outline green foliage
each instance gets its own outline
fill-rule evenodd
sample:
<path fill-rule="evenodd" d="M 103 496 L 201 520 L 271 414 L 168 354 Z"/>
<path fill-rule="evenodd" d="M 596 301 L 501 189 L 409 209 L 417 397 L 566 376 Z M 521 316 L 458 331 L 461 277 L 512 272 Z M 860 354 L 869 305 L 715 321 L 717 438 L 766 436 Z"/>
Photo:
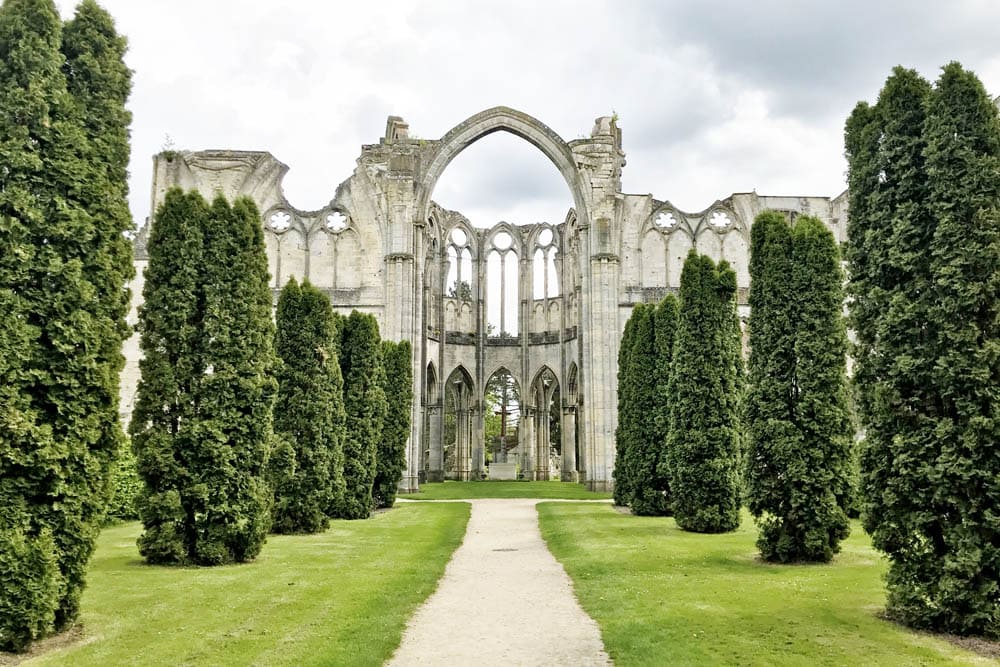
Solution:
<path fill-rule="evenodd" d="M 121 68 L 124 46 L 106 15 L 91 3 L 66 27 L 65 41 L 57 11 L 51 0 L 7 0 L 0 8 L 0 202 L 0 309 L 7 321 L 0 328 L 0 386 L 4 387 L 0 459 L 0 506 L 24 508 L 24 540 L 35 545 L 47 529 L 56 546 L 60 583 L 54 629 L 60 629 L 76 619 L 86 568 L 108 499 L 111 466 L 123 440 L 118 420 L 118 374 L 122 366 L 121 345 L 127 331 L 124 318 L 129 297 L 124 285 L 131 274 L 130 250 L 121 232 L 129 226 L 124 168 L 116 171 L 117 157 L 103 153 L 112 144 L 128 160 L 128 116 L 123 107 L 130 85 L 127 70 L 118 90 L 101 92 L 100 104 L 65 75 L 71 67 L 82 77 L 94 76 L 95 70 Z M 103 35 L 120 46 L 92 59 L 78 57 L 96 51 L 97 34 L 83 28 L 83 14 L 102 20 Z"/>
<path fill-rule="evenodd" d="M 194 540 L 190 530 L 195 508 L 186 509 L 181 503 L 181 495 L 189 496 L 194 484 L 194 471 L 190 470 L 196 422 L 193 395 L 205 368 L 200 333 L 204 310 L 201 270 L 203 266 L 203 223 L 208 214 L 208 205 L 200 195 L 173 189 L 168 191 L 153 220 L 148 242 L 149 263 L 146 269 L 142 304 L 139 309 L 140 348 L 143 354 L 139 364 L 141 374 L 130 424 L 131 441 L 143 487 L 139 502 L 140 513 L 145 529 L 139 541 L 139 552 L 152 563 L 185 562 Z"/>
<path fill-rule="evenodd" d="M 119 453 L 111 474 L 111 495 L 107 507 L 106 522 L 134 520 L 139 518 L 138 503 L 142 487 L 142 483 L 137 471 L 136 458 L 130 447 L 126 444 Z"/>
<path fill-rule="evenodd" d="M 630 361 L 625 377 L 628 437 L 626 465 L 631 482 L 631 492 L 628 502 L 634 514 L 642 515 L 663 515 L 669 513 L 669 483 L 665 470 L 660 465 L 664 457 L 666 440 L 661 411 L 665 383 L 660 373 L 669 367 L 669 357 L 665 365 L 660 358 L 661 350 L 671 350 L 677 314 L 675 298 L 670 299 L 659 306 L 639 304 L 633 312 L 634 324 L 631 330 L 633 340 L 629 355 Z M 660 324 L 661 313 L 666 321 Z"/>
<path fill-rule="evenodd" d="M 31 642 L 51 632 L 53 628 L 60 597 L 62 579 L 58 567 L 56 546 L 49 528 L 43 528 L 38 535 L 31 536 L 23 526 L 11 525 L 8 519 L 0 529 L 0 590 L 4 591 L 0 598 L 0 650 L 17 652 L 25 650 Z M 11 507 L 5 507 L 5 512 L 17 512 Z"/>
<path fill-rule="evenodd" d="M 278 372 L 279 392 L 275 407 L 275 433 L 291 446 L 291 458 L 285 450 L 276 462 L 285 473 L 275 485 L 275 497 L 273 531 L 281 533 L 309 533 L 325 530 L 328 525 L 327 509 L 338 502 L 343 493 L 343 385 L 334 340 L 337 334 L 332 308 L 326 295 L 306 281 L 300 287 L 294 278 L 287 283 L 280 296 L 277 309 L 276 351 L 282 362 Z"/>
<path fill-rule="evenodd" d="M 412 359 L 412 347 L 408 341 L 399 342 L 381 341 L 381 353 L 383 372 L 383 390 L 387 405 L 377 457 L 376 474 L 373 486 L 373 499 L 377 508 L 391 507 L 395 500 L 398 485 L 406 465 L 406 446 L 410 436 L 412 402 L 413 398 Z"/>
<path fill-rule="evenodd" d="M 631 409 L 630 387 L 628 381 L 632 347 L 634 343 L 634 329 L 636 320 L 631 316 L 626 322 L 619 345 L 617 380 L 618 391 L 617 402 L 618 423 L 615 434 L 615 456 L 613 498 L 616 505 L 627 506 L 632 496 L 633 481 L 628 463 L 628 447 L 630 443 L 630 435 L 633 430 L 631 420 L 634 413 Z"/>
<path fill-rule="evenodd" d="M 139 541 L 140 551 L 150 562 L 214 564 L 251 560 L 259 552 L 269 527 L 272 492 L 266 481 L 268 452 L 273 445 L 271 409 L 275 390 L 271 302 L 262 232 L 256 207 L 247 199 L 238 199 L 232 207 L 219 195 L 210 208 L 198 194 L 169 191 L 151 229 L 143 306 L 140 311 L 142 372 L 131 429 L 139 470 L 145 489 L 139 506 L 146 530 Z"/>
<path fill-rule="evenodd" d="M 801 216 L 792 228 L 781 213 L 765 212 L 757 216 L 751 232 L 750 389 L 747 408 L 750 442 L 746 473 L 748 505 L 760 528 L 758 547 L 766 561 L 830 561 L 849 531 L 846 508 L 850 499 L 851 455 L 845 372 L 846 337 L 841 314 L 843 300 L 838 251 L 832 233 L 816 218 Z"/>
<path fill-rule="evenodd" d="M 679 312 L 670 385 L 670 419 L 665 466 L 669 478 L 675 520 L 682 529 L 697 532 L 724 532 L 736 529 L 739 522 L 739 477 L 737 467 L 739 440 L 739 399 L 741 388 L 734 357 L 735 274 L 724 261 L 717 268 L 711 259 L 692 251 L 686 259 L 681 276 Z"/>
<path fill-rule="evenodd" d="M 910 625 L 962 634 L 1000 635 L 1000 534 L 995 515 L 995 500 L 1000 492 L 1000 457 L 994 444 L 1000 440 L 1000 255 L 1000 125 L 997 110 L 975 75 L 951 62 L 933 89 L 915 73 L 898 67 L 888 79 L 875 107 L 862 107 L 849 119 L 845 136 L 852 192 L 849 235 L 853 327 L 858 331 L 857 364 L 860 409 L 867 433 L 861 461 L 865 522 L 876 546 L 889 556 L 888 614 Z"/>
<path fill-rule="evenodd" d="M 386 412 L 386 399 L 383 388 L 379 333 L 377 322 L 372 315 L 354 311 L 342 322 L 341 333 L 340 362 L 344 385 L 344 404 L 346 416 L 344 447 L 344 467 L 345 489 L 343 502 L 336 512 L 338 517 L 348 519 L 360 519 L 369 517 L 373 508 L 372 490 L 376 472 L 376 459 Z"/>

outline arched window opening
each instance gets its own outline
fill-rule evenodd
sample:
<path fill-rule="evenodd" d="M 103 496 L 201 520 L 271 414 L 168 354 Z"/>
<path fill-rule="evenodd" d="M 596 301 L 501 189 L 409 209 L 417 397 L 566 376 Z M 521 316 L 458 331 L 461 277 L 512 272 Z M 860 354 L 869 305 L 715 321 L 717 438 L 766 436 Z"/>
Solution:
<path fill-rule="evenodd" d="M 485 437 L 487 462 L 504 463 L 517 460 L 519 442 L 518 433 L 520 418 L 520 390 L 515 378 L 506 368 L 500 368 L 487 381 L 485 391 Z"/>
<path fill-rule="evenodd" d="M 533 299 L 545 299 L 554 298 L 560 295 L 559 281 L 556 257 L 558 252 L 553 231 L 548 228 L 544 228 L 539 233 L 536 240 L 536 248 L 533 258 Z"/>
<path fill-rule="evenodd" d="M 492 248 L 488 256 L 486 268 L 487 336 L 504 338 L 518 335 L 518 318 L 517 314 L 518 298 L 518 260 L 511 235 L 505 231 L 500 231 L 494 235 L 491 241 Z"/>

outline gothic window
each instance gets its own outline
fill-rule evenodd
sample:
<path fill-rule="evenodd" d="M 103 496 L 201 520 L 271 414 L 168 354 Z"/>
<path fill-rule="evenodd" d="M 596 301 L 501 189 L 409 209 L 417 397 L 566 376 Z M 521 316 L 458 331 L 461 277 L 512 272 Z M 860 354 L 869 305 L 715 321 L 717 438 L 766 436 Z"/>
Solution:
<path fill-rule="evenodd" d="M 536 237 L 535 250 L 533 257 L 533 299 L 540 299 L 553 298 L 559 296 L 560 292 L 559 279 L 556 260 L 558 249 L 555 236 L 552 229 L 546 227 L 542 229 Z"/>
<path fill-rule="evenodd" d="M 446 296 L 460 299 L 464 301 L 472 301 L 473 267 L 469 235 L 461 228 L 455 227 L 451 232 L 448 238 L 447 254 L 449 266 L 446 288 Z"/>
<path fill-rule="evenodd" d="M 518 316 L 518 256 L 511 235 L 505 231 L 495 233 L 491 241 L 491 248 L 487 257 L 487 282 L 486 295 L 488 335 L 504 337 L 519 335 Z"/>

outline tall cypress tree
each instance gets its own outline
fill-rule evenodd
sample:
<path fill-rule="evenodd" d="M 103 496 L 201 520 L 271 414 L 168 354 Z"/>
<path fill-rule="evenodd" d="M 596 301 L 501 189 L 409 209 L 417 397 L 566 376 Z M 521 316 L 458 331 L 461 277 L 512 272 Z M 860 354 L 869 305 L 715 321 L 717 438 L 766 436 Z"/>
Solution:
<path fill-rule="evenodd" d="M 203 277 L 204 257 L 204 227 L 209 211 L 207 202 L 195 191 L 187 194 L 175 188 L 168 191 L 153 220 L 148 242 L 149 261 L 145 273 L 143 302 L 139 309 L 140 348 L 143 354 L 139 364 L 141 374 L 130 426 L 131 441 L 143 486 L 138 503 L 144 531 L 138 542 L 141 555 L 153 563 L 186 562 L 194 549 L 195 537 L 193 528 L 196 509 L 191 500 L 196 478 L 191 468 L 197 416 L 193 401 L 197 385 L 204 375 L 205 365 L 201 330 L 204 311 Z"/>
<path fill-rule="evenodd" d="M 194 401 L 198 412 L 192 470 L 196 476 L 195 545 L 189 556 L 202 565 L 252 560 L 259 553 L 270 527 L 272 492 L 266 481 L 266 465 L 273 438 L 272 408 L 276 390 L 274 375 L 276 360 L 273 349 L 274 325 L 271 316 L 271 296 L 260 214 L 250 198 L 238 198 L 231 207 L 221 194 L 214 199 L 205 225 L 204 282 L 205 308 L 201 334 L 204 348 L 205 376 L 195 387 Z"/>
<path fill-rule="evenodd" d="M 975 76 L 953 63 L 947 66 L 933 91 L 914 72 L 897 68 L 887 81 L 874 110 L 865 119 L 851 118 L 846 136 L 851 186 L 867 196 L 851 200 L 849 236 L 853 326 L 858 330 L 859 405 L 868 431 L 862 455 L 865 522 L 876 546 L 887 553 L 891 562 L 887 577 L 889 614 L 915 627 L 997 636 L 998 542 L 992 508 L 1000 459 L 992 446 L 998 439 L 997 297 L 1000 278 L 998 211 L 1000 207 L 1000 134 L 996 109 Z"/>
<path fill-rule="evenodd" d="M 340 360 L 344 384 L 344 401 L 346 420 L 344 447 L 344 475 L 346 488 L 343 501 L 337 513 L 339 517 L 349 519 L 368 518 L 373 508 L 372 490 L 376 471 L 376 460 L 386 409 L 386 402 L 381 379 L 380 339 L 377 322 L 372 315 L 354 311 L 342 322 Z"/>
<path fill-rule="evenodd" d="M 928 207 L 936 223 L 928 252 L 933 297 L 927 308 L 932 358 L 923 364 L 934 388 L 935 410 L 923 409 L 929 423 L 919 460 L 935 472 L 931 479 L 936 491 L 914 522 L 914 532 L 927 538 L 908 554 L 909 561 L 930 567 L 889 572 L 889 603 L 894 613 L 915 625 L 928 625 L 951 632 L 1000 636 L 1000 531 L 996 512 L 1000 489 L 1000 307 L 1000 120 L 997 109 L 975 75 L 954 62 L 945 66 L 931 96 L 925 128 L 925 156 L 929 182 Z"/>
<path fill-rule="evenodd" d="M 751 281 L 751 389 L 747 411 L 752 443 L 747 466 L 748 504 L 761 529 L 758 544 L 764 559 L 785 562 L 805 560 L 829 562 L 850 529 L 845 510 L 850 494 L 850 444 L 845 371 L 846 338 L 841 313 L 843 299 L 837 247 L 833 236 L 818 219 L 802 215 L 791 229 L 781 214 L 766 212 L 757 217 L 752 230 Z"/>
<path fill-rule="evenodd" d="M 273 531 L 289 533 L 322 531 L 328 526 L 327 510 L 337 493 L 343 493 L 342 462 L 339 471 L 333 460 L 342 460 L 343 418 L 343 393 L 339 362 L 333 344 L 336 332 L 331 305 L 327 296 L 305 280 L 300 287 L 293 277 L 282 291 L 277 308 L 276 350 L 282 362 L 278 375 L 279 390 L 275 408 L 275 432 L 292 446 L 294 453 L 294 472 L 275 489 L 275 498 Z"/>
<path fill-rule="evenodd" d="M 410 434 L 413 393 L 412 384 L 412 347 L 408 341 L 395 342 L 383 340 L 381 348 L 383 371 L 383 392 L 387 401 L 387 406 L 377 458 L 376 474 L 373 486 L 373 495 L 376 507 L 381 508 L 391 507 L 395 501 L 398 485 L 406 465 L 406 447 Z"/>
<path fill-rule="evenodd" d="M 53 628 L 62 628 L 76 618 L 85 572 L 107 499 L 111 466 L 121 441 L 117 418 L 117 372 L 121 366 L 120 346 L 124 332 L 125 281 L 130 269 L 119 236 L 123 220 L 106 217 L 103 203 L 121 203 L 125 185 L 95 167 L 97 138 L 84 123 L 91 108 L 86 98 L 76 99 L 69 93 L 63 68 L 62 27 L 51 0 L 7 0 L 0 9 L 0 155 L 4 165 L 0 179 L 3 248 L 2 277 L 6 316 L 21 319 L 5 327 L 5 337 L 24 345 L 6 366 L 3 383 L 19 394 L 9 407 L 14 418 L 1 437 L 11 440 L 0 471 L 0 504 L 17 509 L 11 529 L 23 531 L 28 552 L 43 533 L 52 532 L 61 581 Z"/>
<path fill-rule="evenodd" d="M 631 362 L 627 371 L 630 390 L 632 421 L 627 464 L 632 482 L 629 504 L 634 514 L 642 515 L 664 515 L 667 511 L 667 483 L 657 469 L 665 446 L 665 440 L 658 426 L 658 378 L 659 362 L 656 320 L 658 307 L 651 304 L 634 310 L 633 341 L 630 354 Z"/>
<path fill-rule="evenodd" d="M 682 529 L 698 532 L 724 532 L 733 530 L 739 525 L 738 444 L 738 397 L 733 393 L 738 387 L 733 358 L 735 275 L 725 262 L 716 267 L 711 259 L 692 251 L 685 261 L 681 278 L 679 314 L 671 380 L 670 430 L 667 448 L 667 461 L 675 521 Z"/>
<path fill-rule="evenodd" d="M 619 346 L 617 380 L 618 387 L 617 398 L 617 412 L 618 422 L 615 434 L 616 453 L 615 457 L 613 497 L 615 505 L 627 506 L 632 496 L 632 480 L 629 467 L 628 452 L 634 419 L 632 408 L 634 401 L 630 383 L 631 375 L 629 371 L 631 362 L 631 354 L 634 343 L 634 330 L 637 310 L 645 309 L 644 304 L 637 304 L 625 324 Z"/>

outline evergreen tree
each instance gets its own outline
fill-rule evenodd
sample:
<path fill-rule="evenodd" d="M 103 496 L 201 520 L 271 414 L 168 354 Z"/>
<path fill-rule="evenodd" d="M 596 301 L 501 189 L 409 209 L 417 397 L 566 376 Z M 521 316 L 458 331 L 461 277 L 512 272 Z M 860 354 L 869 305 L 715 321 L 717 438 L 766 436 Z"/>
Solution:
<path fill-rule="evenodd" d="M 619 346 L 617 380 L 618 389 L 617 398 L 617 411 L 618 423 L 615 434 L 616 454 L 615 458 L 613 496 L 614 504 L 627 507 L 632 497 L 632 479 L 630 473 L 628 458 L 628 451 L 631 435 L 634 430 L 634 413 L 632 409 L 634 401 L 630 383 L 631 376 L 629 372 L 631 361 L 631 354 L 634 343 L 634 327 L 637 320 L 636 311 L 645 308 L 644 304 L 637 304 L 625 324 Z"/>
<path fill-rule="evenodd" d="M 399 342 L 383 341 L 381 345 L 383 372 L 383 392 L 388 402 L 377 459 L 376 475 L 373 487 L 373 495 L 376 507 L 381 508 L 391 507 L 395 500 L 398 485 L 406 465 L 406 446 L 410 436 L 412 402 L 413 398 L 412 361 L 412 347 L 408 341 Z"/>
<path fill-rule="evenodd" d="M 723 532 L 734 530 L 739 524 L 739 496 L 737 462 L 738 448 L 738 378 L 734 377 L 733 349 L 735 296 L 735 274 L 724 261 L 717 268 L 711 259 L 692 251 L 685 261 L 681 278 L 679 314 L 670 387 L 670 431 L 668 439 L 666 464 L 668 468 L 675 520 L 682 529 L 698 532 Z"/>
<path fill-rule="evenodd" d="M 841 316 L 843 299 L 837 247 L 834 238 L 818 219 L 802 215 L 792 230 L 781 214 L 769 211 L 758 216 L 751 232 L 751 390 L 747 411 L 752 443 L 747 466 L 748 504 L 761 529 L 758 544 L 764 559 L 785 562 L 805 560 L 829 562 L 850 529 L 845 510 L 850 494 L 850 435 L 845 384 L 846 337 Z"/>
<path fill-rule="evenodd" d="M 343 387 L 339 363 L 333 343 L 336 333 L 332 309 L 327 296 L 306 281 L 300 287 L 293 277 L 282 291 L 277 308 L 276 350 L 282 362 L 278 375 L 279 390 L 275 408 L 275 433 L 292 446 L 293 473 L 276 486 L 273 531 L 287 533 L 323 531 L 328 526 L 327 509 L 343 493 L 342 460 L 343 434 Z M 339 470 L 333 461 L 340 461 Z"/>
<path fill-rule="evenodd" d="M 928 206 L 936 225 L 929 246 L 932 299 L 928 299 L 927 322 L 933 334 L 928 345 L 914 352 L 923 358 L 925 349 L 934 353 L 920 365 L 934 390 L 935 402 L 923 405 L 928 427 L 917 459 L 930 474 L 935 493 L 913 517 L 911 531 L 925 539 L 907 544 L 906 565 L 890 550 L 893 567 L 888 576 L 890 610 L 906 622 L 957 633 L 1000 636 L 1000 524 L 997 520 L 997 500 L 1000 496 L 1000 312 L 1000 116 L 976 75 L 953 62 L 945 66 L 930 98 L 925 133 L 925 156 L 929 181 Z"/>
<path fill-rule="evenodd" d="M 993 445 L 998 441 L 998 287 L 1000 280 L 1000 128 L 997 111 L 975 76 L 952 62 L 933 89 L 914 72 L 897 68 L 886 82 L 876 106 L 863 120 L 852 115 L 846 136 L 851 186 L 867 196 L 851 200 L 849 236 L 853 326 L 858 330 L 857 372 L 860 411 L 867 430 L 862 459 L 865 524 L 876 546 L 889 555 L 888 614 L 910 625 L 964 634 L 1000 635 L 997 617 L 1000 564 L 996 523 L 992 514 L 1000 462 Z"/>
<path fill-rule="evenodd" d="M 204 310 L 203 277 L 204 257 L 204 226 L 209 213 L 208 204 L 195 191 L 187 194 L 176 188 L 168 191 L 153 220 L 148 242 L 149 263 L 146 269 L 142 304 L 139 311 L 140 348 L 143 354 L 139 365 L 141 374 L 130 424 L 130 433 L 138 471 L 143 484 L 138 503 L 144 531 L 138 542 L 140 554 L 152 563 L 187 563 L 195 542 L 193 527 L 196 508 L 191 500 L 196 482 L 193 453 L 197 415 L 193 401 L 197 385 L 204 375 L 205 365 L 201 333 Z"/>
<path fill-rule="evenodd" d="M 194 402 L 198 412 L 191 470 L 195 475 L 194 504 L 196 508 L 193 528 L 195 542 L 189 555 L 195 562 L 208 565 L 251 560 L 259 553 L 269 530 L 273 493 L 266 481 L 268 455 L 273 443 L 272 408 L 276 391 L 274 376 L 276 361 L 273 348 L 274 326 L 271 316 L 271 295 L 260 215 L 254 203 L 246 197 L 237 199 L 231 207 L 221 194 L 214 199 L 204 228 L 204 317 L 200 334 L 204 352 L 205 376 L 195 385 Z"/>
<path fill-rule="evenodd" d="M 105 216 L 106 208 L 121 205 L 125 184 L 95 166 L 99 140 L 84 123 L 91 108 L 86 98 L 73 99 L 63 70 L 62 27 L 51 0 L 7 0 L 0 9 L 0 203 L 0 302 L 6 319 L 0 338 L 6 360 L 0 367 L 0 383 L 10 395 L 4 397 L 4 428 L 0 433 L 0 505 L 10 509 L 7 521 L 0 521 L 0 541 L 10 547 L 5 554 L 25 561 L 13 570 L 11 597 L 32 605 L 52 602 L 49 596 L 17 591 L 32 567 L 42 568 L 38 581 L 54 581 L 58 592 L 55 609 L 23 608 L 21 618 L 0 618 L 0 644 L 20 647 L 49 630 L 63 628 L 76 618 L 86 570 L 108 499 L 110 471 L 121 440 L 117 417 L 117 373 L 121 366 L 120 348 L 124 332 L 125 283 L 130 271 L 128 252 L 118 236 L 123 220 Z M 108 108 L 125 101 L 110 94 Z M 59 571 L 50 574 L 46 566 L 55 559 Z M 56 551 L 45 553 L 51 543 Z"/>
<path fill-rule="evenodd" d="M 654 304 L 635 309 L 633 316 L 636 320 L 632 329 L 633 339 L 627 381 L 630 387 L 630 399 L 635 403 L 631 406 L 633 431 L 630 435 L 627 465 L 633 483 L 629 503 L 634 515 L 662 515 L 667 513 L 667 481 L 657 470 L 665 445 L 665 438 L 658 425 L 659 405 L 658 387 L 660 362 L 657 335 L 657 308 Z"/>
<path fill-rule="evenodd" d="M 344 381 L 344 403 L 346 418 L 344 446 L 344 467 L 345 489 L 343 502 L 337 512 L 337 516 L 348 519 L 368 518 L 373 508 L 372 490 L 376 471 L 376 460 L 386 409 L 386 402 L 381 379 L 380 338 L 376 320 L 372 315 L 355 311 L 342 321 L 340 359 L 342 374 Z"/>

